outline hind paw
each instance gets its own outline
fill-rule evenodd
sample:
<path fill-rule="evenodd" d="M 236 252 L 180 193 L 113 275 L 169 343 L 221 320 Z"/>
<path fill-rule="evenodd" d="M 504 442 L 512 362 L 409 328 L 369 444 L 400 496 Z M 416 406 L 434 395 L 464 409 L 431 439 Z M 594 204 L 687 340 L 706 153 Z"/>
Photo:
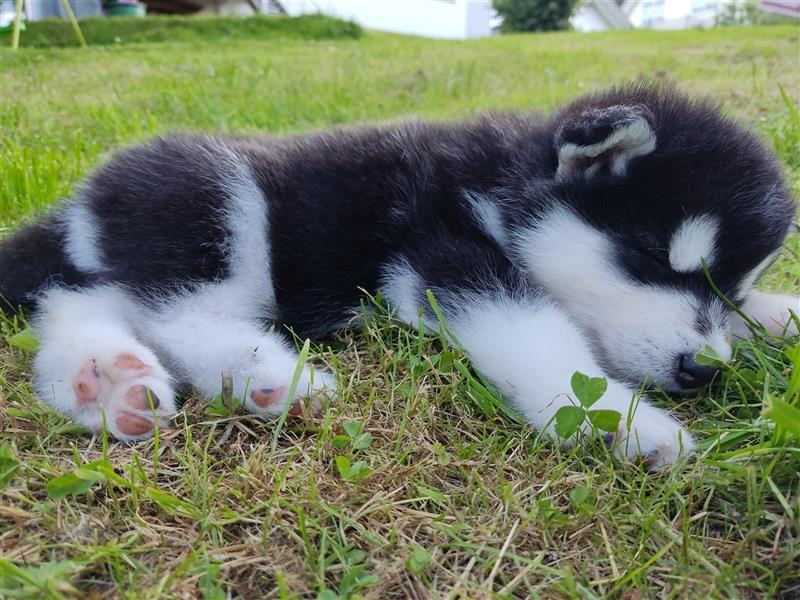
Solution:
<path fill-rule="evenodd" d="M 90 403 L 83 402 L 81 409 L 84 422 L 97 432 L 102 428 L 104 412 L 108 430 L 115 438 L 126 440 L 142 439 L 152 435 L 156 425 L 166 427 L 169 422 L 169 417 L 175 413 L 175 401 L 168 375 L 152 356 L 142 356 L 142 352 L 126 351 L 104 359 L 90 359 L 94 366 L 92 371 L 96 388 L 99 381 L 99 395 Z M 78 375 L 78 381 L 84 382 L 87 378 L 87 364 Z"/>
<path fill-rule="evenodd" d="M 130 343 L 131 347 L 109 352 L 98 351 L 81 360 L 74 357 L 66 357 L 55 348 L 44 347 L 37 358 L 38 385 L 40 396 L 97 434 L 102 430 L 104 423 L 110 434 L 120 440 L 144 439 L 152 435 L 156 426 L 167 427 L 169 419 L 176 411 L 175 396 L 169 376 L 150 351 L 137 343 Z M 65 376 L 58 376 L 59 370 Z M 68 366 L 77 363 L 77 367 Z"/>
<path fill-rule="evenodd" d="M 292 402 L 287 414 L 297 417 L 303 413 L 302 397 L 310 400 L 311 411 L 317 411 L 320 407 L 320 400 L 334 392 L 336 387 L 335 378 L 332 374 L 322 370 L 310 370 L 306 367 L 299 378 L 294 396 L 290 399 L 289 395 L 292 379 L 290 374 L 282 379 L 280 377 L 258 376 L 253 377 L 252 389 L 247 396 L 245 403 L 246 408 L 252 413 L 265 418 L 273 417 L 281 414 L 289 402 Z"/>

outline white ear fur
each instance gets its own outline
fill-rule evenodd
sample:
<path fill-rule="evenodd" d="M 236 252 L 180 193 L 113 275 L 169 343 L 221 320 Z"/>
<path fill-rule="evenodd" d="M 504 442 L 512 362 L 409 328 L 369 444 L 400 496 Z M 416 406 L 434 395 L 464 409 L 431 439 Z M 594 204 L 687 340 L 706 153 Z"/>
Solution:
<path fill-rule="evenodd" d="M 602 141 L 589 145 L 580 145 L 572 143 L 565 143 L 559 149 L 558 176 L 573 174 L 583 169 L 587 177 L 594 175 L 606 162 L 611 173 L 615 175 L 625 175 L 629 161 L 635 157 L 648 154 L 656 148 L 656 136 L 647 120 L 641 116 L 633 116 L 616 128 Z"/>
<path fill-rule="evenodd" d="M 675 271 L 685 273 L 702 270 L 704 259 L 709 266 L 713 265 L 716 252 L 715 248 L 719 230 L 719 223 L 717 219 L 709 215 L 703 215 L 686 218 L 678 227 L 673 234 L 669 246 L 669 260 L 671 268 Z"/>

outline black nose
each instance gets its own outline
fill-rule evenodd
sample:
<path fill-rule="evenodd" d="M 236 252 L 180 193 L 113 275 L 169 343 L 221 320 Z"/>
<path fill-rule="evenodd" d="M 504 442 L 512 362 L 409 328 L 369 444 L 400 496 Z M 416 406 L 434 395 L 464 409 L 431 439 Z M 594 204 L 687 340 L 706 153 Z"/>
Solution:
<path fill-rule="evenodd" d="M 700 365 L 696 363 L 693 356 L 689 354 L 682 354 L 679 358 L 679 370 L 676 378 L 678 382 L 683 389 L 693 389 L 698 388 L 710 382 L 719 369 L 714 367 Z"/>

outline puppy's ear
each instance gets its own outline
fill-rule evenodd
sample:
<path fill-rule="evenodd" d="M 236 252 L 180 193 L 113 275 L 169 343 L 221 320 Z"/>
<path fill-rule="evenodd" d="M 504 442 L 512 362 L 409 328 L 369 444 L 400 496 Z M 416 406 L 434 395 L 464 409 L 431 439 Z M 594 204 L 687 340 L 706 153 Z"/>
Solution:
<path fill-rule="evenodd" d="M 558 151 L 558 176 L 581 174 L 590 177 L 602 171 L 607 171 L 615 175 L 624 175 L 631 159 L 652 152 L 656 146 L 656 137 L 652 127 L 653 116 L 650 110 L 642 105 L 616 105 L 600 108 L 589 108 L 573 114 L 566 113 L 555 135 L 555 141 Z"/>

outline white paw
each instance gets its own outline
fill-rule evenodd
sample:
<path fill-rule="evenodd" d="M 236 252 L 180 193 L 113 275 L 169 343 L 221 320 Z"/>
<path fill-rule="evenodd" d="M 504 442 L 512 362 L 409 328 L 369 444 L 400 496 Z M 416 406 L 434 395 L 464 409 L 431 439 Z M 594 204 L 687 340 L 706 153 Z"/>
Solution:
<path fill-rule="evenodd" d="M 641 460 L 648 469 L 657 470 L 673 465 L 680 459 L 688 456 L 694 452 L 695 444 L 692 436 L 678 421 L 665 411 L 640 401 L 635 409 L 630 429 L 626 429 L 627 411 L 623 413 L 620 429 L 614 434 L 607 436 L 606 441 L 620 459 Z"/>
<path fill-rule="evenodd" d="M 752 319 L 759 322 L 772 334 L 778 336 L 790 337 L 797 336 L 800 332 L 796 323 L 791 316 L 791 312 L 800 316 L 800 296 L 753 292 L 741 306 L 742 311 Z M 735 313 L 731 318 L 731 330 L 734 335 L 740 337 L 750 337 L 751 333 L 745 321 Z"/>
<path fill-rule="evenodd" d="M 321 369 L 312 369 L 306 365 L 298 380 L 294 395 L 290 397 L 293 370 L 288 370 L 278 375 L 265 373 L 263 369 L 252 376 L 244 404 L 248 411 L 264 418 L 269 418 L 282 414 L 287 404 L 292 404 L 287 413 L 294 416 L 302 415 L 302 406 L 300 400 L 304 398 L 309 399 L 312 411 L 317 411 L 320 407 L 320 401 L 323 397 L 332 395 L 336 389 L 336 381 L 334 376 L 330 373 Z"/>
<path fill-rule="evenodd" d="M 778 297 L 783 300 L 782 305 L 778 305 L 774 314 L 767 316 L 763 322 L 764 326 L 771 332 L 777 335 L 788 337 L 793 337 L 799 335 L 800 331 L 796 322 L 792 317 L 792 312 L 796 315 L 800 315 L 800 296 L 783 295 Z"/>
<path fill-rule="evenodd" d="M 150 350 L 133 340 L 115 344 L 104 341 L 94 347 L 90 344 L 81 349 L 45 343 L 35 359 L 36 385 L 40 399 L 54 406 L 94 432 L 99 434 L 104 422 L 111 436 L 121 440 L 145 439 L 153 435 L 156 421 L 160 427 L 168 426 L 170 417 L 176 413 L 175 395 L 169 376 Z"/>

